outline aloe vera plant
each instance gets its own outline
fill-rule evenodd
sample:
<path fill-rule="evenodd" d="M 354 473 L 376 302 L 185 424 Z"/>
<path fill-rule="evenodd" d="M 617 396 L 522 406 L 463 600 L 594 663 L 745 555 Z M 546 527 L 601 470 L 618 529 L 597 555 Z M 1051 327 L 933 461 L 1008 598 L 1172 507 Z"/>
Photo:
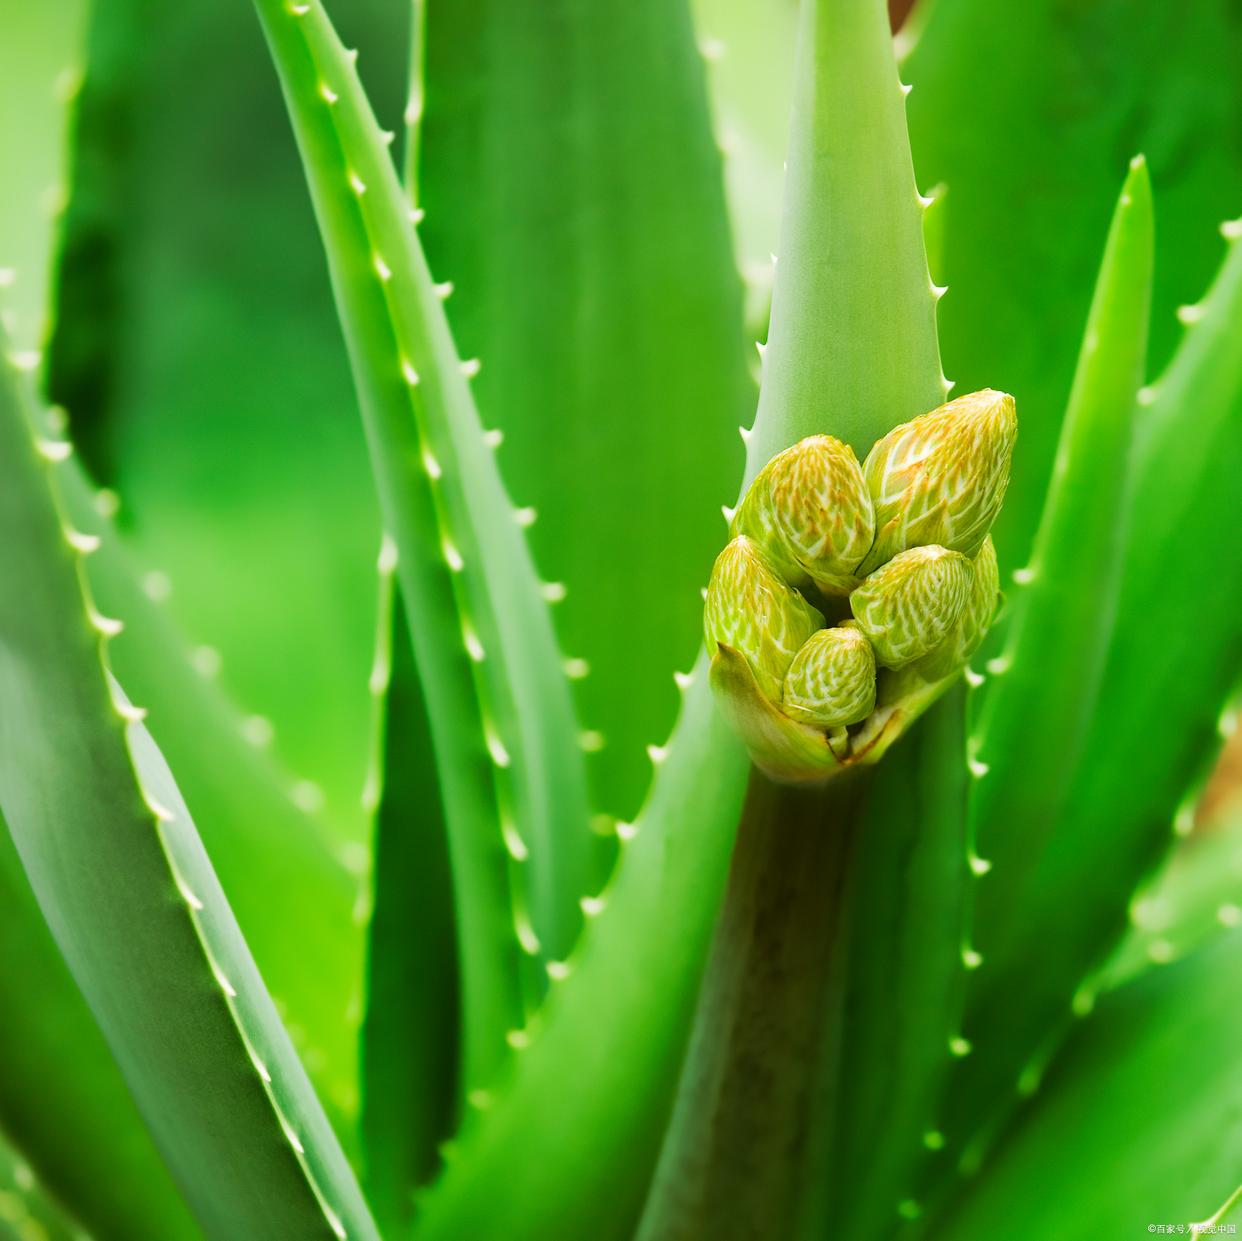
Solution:
<path fill-rule="evenodd" d="M 1234 1048 L 1242 898 L 1236 813 L 1195 828 L 1195 797 L 1231 724 L 1242 659 L 1242 553 L 1232 533 L 1242 442 L 1242 226 L 1218 220 L 1242 208 L 1227 57 L 1242 28 L 1224 6 L 1195 6 L 1149 81 L 1094 21 L 1042 0 L 1012 14 L 978 0 L 925 2 L 896 39 L 879 0 L 801 0 L 770 13 L 736 0 L 378 5 L 279 0 L 156 11 L 136 1 L 6 14 L 0 80 L 0 297 L 0 1238 L 571 1239 L 1110 1237 L 1229 1220 L 1242 1172 L 1242 1078 Z M 1066 89 L 1093 57 L 1106 64 L 1112 94 Z M 1071 188 L 1049 97 L 1071 111 Z M 977 64 L 1012 65 L 981 110 Z M 1118 102 L 1149 96 L 1164 110 L 1134 118 Z"/>

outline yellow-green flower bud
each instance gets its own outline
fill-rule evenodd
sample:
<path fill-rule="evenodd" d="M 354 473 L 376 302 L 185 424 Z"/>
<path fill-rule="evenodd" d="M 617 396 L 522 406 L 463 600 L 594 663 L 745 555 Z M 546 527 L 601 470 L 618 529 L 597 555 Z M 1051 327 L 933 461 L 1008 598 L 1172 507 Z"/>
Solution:
<path fill-rule="evenodd" d="M 858 572 L 864 577 L 906 548 L 933 544 L 974 557 L 1001 507 L 1007 485 L 1017 428 L 1014 400 L 1010 395 L 989 389 L 963 396 L 892 430 L 875 444 L 862 467 L 875 508 L 876 540 Z"/>
<path fill-rule="evenodd" d="M 876 663 L 871 645 L 856 624 L 819 630 L 799 650 L 785 678 L 782 709 L 792 719 L 824 729 L 846 726 L 864 720 L 874 708 L 876 695 Z"/>
<path fill-rule="evenodd" d="M 971 586 L 967 601 L 956 624 L 942 643 L 915 665 L 915 669 L 926 681 L 936 681 L 952 675 L 960 670 L 983 641 L 995 615 L 999 593 L 999 572 L 994 544 L 989 534 L 971 565 Z"/>
<path fill-rule="evenodd" d="M 852 449 L 830 435 L 809 436 L 773 458 L 757 476 L 734 517 L 732 531 L 754 539 L 768 554 L 779 571 L 795 586 L 810 581 L 827 595 L 845 595 L 859 583 L 853 573 L 874 542 L 875 522 L 870 495 L 861 467 Z"/>
<path fill-rule="evenodd" d="M 853 614 L 874 649 L 877 663 L 888 668 L 900 668 L 927 654 L 942 643 L 958 621 L 966 605 L 972 582 L 971 563 L 967 557 L 939 546 L 920 546 L 901 552 L 870 575 L 849 597 Z"/>
<path fill-rule="evenodd" d="M 709 583 L 704 614 L 705 637 L 709 652 L 715 655 L 718 643 L 734 649 L 747 659 L 760 691 L 773 702 L 780 701 L 782 682 L 798 650 L 824 622 L 822 615 L 782 580 L 765 555 L 752 540 L 740 535 L 727 545 L 716 560 Z"/>

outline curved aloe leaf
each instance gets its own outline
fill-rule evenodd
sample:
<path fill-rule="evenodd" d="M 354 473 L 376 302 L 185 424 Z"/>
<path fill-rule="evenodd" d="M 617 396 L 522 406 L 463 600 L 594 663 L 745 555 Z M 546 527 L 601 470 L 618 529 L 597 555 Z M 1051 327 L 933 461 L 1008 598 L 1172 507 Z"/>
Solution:
<path fill-rule="evenodd" d="M 513 509 L 504 493 L 387 149 L 352 65 L 318 3 L 290 5 L 259 0 L 258 7 L 282 81 L 319 217 L 360 394 L 385 520 L 399 549 L 398 576 L 411 616 L 419 668 L 433 726 L 454 855 L 463 960 L 467 1087 L 472 1088 L 491 1077 L 506 1029 L 521 1019 L 504 831 L 517 832 L 527 856 L 529 918 L 547 959 L 554 960 L 571 944 L 582 919 L 573 893 L 585 890 L 591 851 L 583 766 L 568 686 L 520 526 L 527 514 Z"/>
<path fill-rule="evenodd" d="M 126 617 L 126 628 L 109 643 L 110 666 L 147 711 L 150 730 L 179 773 L 181 790 L 202 828 L 202 839 L 266 981 L 345 1143 L 351 1144 L 358 1101 L 356 1036 L 361 1010 L 363 929 L 354 914 L 361 884 L 352 857 L 339 851 L 333 830 L 303 802 L 301 784 L 275 766 L 272 755 L 249 741 L 241 718 L 204 671 L 200 652 L 188 653 L 165 611 L 152 601 L 110 521 L 100 515 L 97 493 L 72 457 L 61 466 L 58 481 L 67 516 L 77 530 L 100 543 L 84 567 L 92 594 L 104 614 Z M 315 971 L 304 967 L 309 953 L 318 962 Z M 272 874 L 282 874 L 284 882 L 272 885 Z"/>
<path fill-rule="evenodd" d="M 0 1027 L 0 1127 L 14 1148 L 13 1166 L 27 1165 L 19 1180 L 36 1179 L 77 1214 L 82 1226 L 101 1237 L 125 1237 L 140 1241 L 188 1240 L 200 1235 L 155 1149 L 99 1029 L 48 930 L 4 821 L 0 818 L 0 1009 L 5 1015 Z M 22 1186 L 7 1187 L 0 1173 L 0 1204 Z"/>
<path fill-rule="evenodd" d="M 1242 935 L 1236 932 L 1201 949 L 1186 960 L 1151 972 L 1101 999 L 1093 1016 L 1082 1024 L 1054 1062 L 1039 1095 L 1023 1113 L 986 1175 L 973 1182 L 959 1209 L 933 1236 L 939 1241 L 969 1241 L 993 1235 L 1028 1241 L 1054 1233 L 1071 1241 L 1146 1235 L 1154 1224 L 1188 1225 L 1211 1219 L 1239 1184 L 1242 1100 L 1234 1024 L 1238 1006 L 1237 980 L 1242 970 Z M 1073 1158 L 1066 1158 L 1066 1132 L 1073 1132 Z"/>
<path fill-rule="evenodd" d="M 927 1181 L 944 1181 L 943 1167 L 973 1136 L 960 1119 L 974 1106 L 988 1112 L 1014 1097 L 1005 1090 L 1034 1049 L 1015 1038 L 993 1043 L 1014 1004 L 1014 982 L 1030 965 L 1012 956 L 1014 936 L 1030 936 L 1023 905 L 1037 876 L 1046 840 L 1056 836 L 1094 711 L 1114 622 L 1124 540 L 1135 401 L 1145 365 L 1152 254 L 1151 197 L 1145 164 L 1136 160 L 1123 187 L 1108 238 L 1050 492 L 1029 568 L 1022 572 L 1008 613 L 1005 647 L 989 664 L 970 738 L 972 835 L 988 867 L 980 882 L 972 938 L 983 965 L 971 988 L 966 1038 L 988 1049 L 958 1067 L 947 1137 L 925 1173 Z"/>
<path fill-rule="evenodd" d="M 967 1144 L 960 1163 L 970 1172 L 986 1153 L 1000 1117 L 1020 1094 L 1037 1089 L 1043 1065 L 1073 1019 L 1088 1011 L 1099 984 L 1094 976 L 1122 934 L 1134 889 L 1174 840 L 1193 825 L 1193 793 L 1219 743 L 1223 707 L 1242 674 L 1242 645 L 1236 619 L 1242 607 L 1242 552 L 1232 534 L 1234 485 L 1242 463 L 1242 249 L 1234 240 L 1224 265 L 1168 371 L 1139 397 L 1145 405 L 1139 421 L 1127 518 L 1129 533 L 1116 617 L 1094 716 L 1055 831 L 1048 837 L 1018 899 L 1007 911 L 1006 975 L 1023 980 L 1020 988 L 979 990 L 969 1015 L 968 1038 L 990 1046 L 990 1077 L 963 1073 L 961 1087 L 950 1092 L 953 1133 Z M 1211 581 L 1212 590 L 1199 592 L 1190 624 L 1159 629 L 1159 658 L 1153 661 L 1151 599 L 1166 589 L 1171 564 L 1186 582 Z M 943 1171 L 931 1170 L 928 1177 L 943 1188 L 952 1185 Z"/>
<path fill-rule="evenodd" d="M 49 353 L 48 391 L 68 412 L 74 438 L 95 480 L 116 490 L 124 501 L 121 525 L 145 581 L 187 636 L 220 652 L 220 683 L 248 710 L 250 734 L 298 777 L 305 799 L 323 802 L 326 823 L 355 851 L 365 843 L 367 824 L 358 799 L 365 765 L 366 682 L 373 606 L 369 560 L 380 531 L 363 438 L 303 180 L 266 53 L 246 5 L 192 0 L 172 8 L 131 0 L 94 4 L 87 71 L 76 105 L 72 181 L 57 278 L 58 322 Z M 374 96 L 390 118 L 400 114 L 402 6 L 383 0 L 355 0 L 349 6 L 350 37 L 362 41 Z M 228 90 L 203 65 L 227 66 Z"/>
<path fill-rule="evenodd" d="M 423 1241 L 485 1236 L 499 1218 L 512 1241 L 541 1241 L 549 1235 L 628 1238 L 653 1164 L 688 1026 L 693 996 L 720 896 L 746 778 L 745 754 L 714 708 L 702 658 L 689 678 L 683 713 L 661 758 L 650 799 L 633 825 L 621 825 L 623 844 L 616 876 L 600 895 L 586 902 L 591 919 L 578 946 L 557 974 L 543 1010 L 508 1039 L 515 1054 L 490 1093 L 473 1098 L 466 1124 L 448 1152 L 445 1174 L 426 1194 L 414 1235 Z"/>
<path fill-rule="evenodd" d="M 1152 220 L 1150 187 L 1145 165 L 1137 160 L 1123 188 L 1109 235 L 1048 498 L 1030 563 L 1022 572 L 1008 611 L 1004 649 L 990 662 L 971 739 L 975 777 L 971 811 L 979 849 L 993 864 L 980 889 L 974 939 L 990 964 L 978 982 L 1011 991 L 1013 982 L 1004 961 L 1009 929 L 1022 923 L 1016 910 L 1048 836 L 1055 833 L 1092 717 L 1110 706 L 1097 698 L 1116 612 L 1116 598 L 1126 540 L 1125 523 L 1136 395 L 1144 375 L 1152 266 Z"/>
<path fill-rule="evenodd" d="M 65 443 L 40 438 L 14 373 L 6 367 L 0 390 L 0 450 L 8 480 L 0 504 L 0 681 L 7 706 L 0 728 L 0 804 L 48 924 L 106 1037 L 152 1134 L 205 1231 L 214 1238 L 284 1236 L 378 1238 L 348 1167 L 256 970 L 166 764 L 106 665 L 106 641 L 120 623 L 98 612 L 79 569 L 91 540 L 63 526 L 54 472 L 68 451 Z"/>
<path fill-rule="evenodd" d="M 703 73 L 684 0 L 601 4 L 588 0 L 430 0 L 427 11 L 427 111 L 422 129 L 421 232 L 433 270 L 455 284 L 448 311 L 461 349 L 483 362 L 473 390 L 485 419 L 505 435 L 498 462 L 512 493 L 540 514 L 529 534 L 534 561 L 555 585 L 557 633 L 569 662 L 582 727 L 594 736 L 587 758 L 596 809 L 632 819 L 651 774 L 645 746 L 667 736 L 678 706 L 670 672 L 691 665 L 700 640 L 701 586 L 721 538 L 720 506 L 735 485 L 742 452 L 736 428 L 753 410 L 754 391 L 746 369 L 740 284 L 732 266 L 719 154 L 711 137 Z"/>
<path fill-rule="evenodd" d="M 1009 493 L 994 534 L 1003 572 L 1027 563 L 1052 465 L 1080 342 L 1064 325 L 1081 323 L 1087 314 L 1098 257 L 1097 242 L 1115 202 L 1118 155 L 1143 150 L 1149 161 L 1158 218 L 1152 328 L 1153 362 L 1162 366 L 1177 342 L 1173 308 L 1198 296 L 1217 264 L 1209 230 L 1242 202 L 1242 168 L 1236 158 L 1242 85 L 1233 70 L 1242 44 L 1241 15 L 1227 4 L 1205 4 L 1183 14 L 1159 0 L 1106 0 L 1086 7 L 1041 0 L 1002 9 L 986 0 L 934 0 L 903 71 L 914 87 L 910 100 L 911 139 L 921 176 L 948 184 L 954 201 L 947 223 L 946 250 L 954 287 L 941 309 L 941 336 L 946 365 L 960 392 L 990 385 L 1018 394 L 1023 433 Z"/>

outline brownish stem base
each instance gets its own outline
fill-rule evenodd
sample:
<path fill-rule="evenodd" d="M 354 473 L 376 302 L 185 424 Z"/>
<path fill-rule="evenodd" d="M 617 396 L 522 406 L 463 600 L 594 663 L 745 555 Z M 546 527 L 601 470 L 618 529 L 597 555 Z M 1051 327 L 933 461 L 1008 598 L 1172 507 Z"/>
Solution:
<path fill-rule="evenodd" d="M 814 792 L 774 786 L 757 773 L 752 779 L 670 1128 L 638 1236 L 641 1241 L 764 1241 L 795 1236 L 808 1167 L 822 1166 L 824 1151 L 811 1152 L 813 1115 L 820 1114 L 833 1060 L 831 1049 L 842 989 L 832 987 L 843 913 L 842 887 L 869 772 L 857 770 Z"/>

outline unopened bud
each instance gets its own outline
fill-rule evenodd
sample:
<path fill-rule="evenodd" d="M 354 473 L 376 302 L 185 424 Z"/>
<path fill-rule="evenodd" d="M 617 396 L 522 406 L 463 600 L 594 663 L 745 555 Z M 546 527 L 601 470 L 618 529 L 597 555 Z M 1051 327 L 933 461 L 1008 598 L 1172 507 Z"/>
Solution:
<path fill-rule="evenodd" d="M 870 575 L 849 597 L 853 614 L 875 651 L 877 663 L 888 668 L 900 668 L 927 654 L 942 643 L 959 620 L 968 599 L 973 578 L 969 558 L 940 546 L 920 546 L 901 552 Z"/>
<path fill-rule="evenodd" d="M 756 477 L 734 519 L 733 532 L 751 537 L 769 554 L 777 570 L 795 585 L 810 581 L 826 595 L 845 595 L 859 583 L 853 573 L 874 542 L 875 522 L 871 500 L 862 469 L 852 449 L 830 435 L 809 436 L 773 458 Z"/>
<path fill-rule="evenodd" d="M 818 630 L 800 649 L 785 678 L 782 709 L 791 719 L 825 729 L 847 726 L 865 719 L 874 708 L 876 695 L 876 663 L 871 645 L 858 627 L 852 623 L 842 627 Z"/>
<path fill-rule="evenodd" d="M 907 548 L 932 544 L 973 557 L 979 550 L 1002 504 L 1008 481 L 1017 425 L 1014 401 L 1010 395 L 987 389 L 957 399 L 895 428 L 875 444 L 862 467 L 875 508 L 876 540 L 858 572 L 865 576 Z"/>
<path fill-rule="evenodd" d="M 740 652 L 750 666 L 760 691 L 772 702 L 779 702 L 784 678 L 799 649 L 824 622 L 822 615 L 782 580 L 761 550 L 748 538 L 740 535 L 727 545 L 715 562 L 708 588 L 704 617 L 705 636 L 709 652 L 715 654 L 719 643 Z"/>
<path fill-rule="evenodd" d="M 995 614 L 999 595 L 999 572 L 994 544 L 989 534 L 971 565 L 972 581 L 966 603 L 956 624 L 941 644 L 917 663 L 916 670 L 926 681 L 937 681 L 952 675 L 960 670 L 979 647 L 987 633 Z"/>

